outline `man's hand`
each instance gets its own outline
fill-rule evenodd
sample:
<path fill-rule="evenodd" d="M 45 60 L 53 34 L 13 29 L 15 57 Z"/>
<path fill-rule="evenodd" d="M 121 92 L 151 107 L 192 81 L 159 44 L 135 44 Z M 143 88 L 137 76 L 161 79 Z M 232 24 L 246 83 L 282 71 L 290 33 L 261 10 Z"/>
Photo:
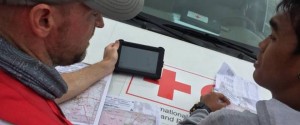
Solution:
<path fill-rule="evenodd" d="M 214 92 L 212 92 L 206 95 L 202 96 L 201 95 L 200 102 L 202 102 L 207 106 L 213 111 L 215 111 L 227 106 L 228 104 L 229 106 L 230 102 L 223 94 Z"/>
<path fill-rule="evenodd" d="M 112 65 L 115 65 L 117 61 L 118 57 L 118 53 L 117 51 L 120 45 L 119 41 L 115 41 L 117 42 L 112 43 L 107 46 L 106 47 L 104 53 L 103 59 L 104 61 L 108 61 L 111 62 Z"/>

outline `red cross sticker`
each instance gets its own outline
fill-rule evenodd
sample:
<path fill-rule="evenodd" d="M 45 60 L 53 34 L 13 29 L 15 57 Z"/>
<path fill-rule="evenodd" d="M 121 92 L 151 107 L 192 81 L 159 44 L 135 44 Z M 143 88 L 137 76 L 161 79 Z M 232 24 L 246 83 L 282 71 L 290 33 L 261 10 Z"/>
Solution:
<path fill-rule="evenodd" d="M 178 82 L 175 80 L 176 76 L 176 72 L 171 71 L 166 69 L 164 69 L 163 72 L 161 79 L 157 80 L 155 80 L 144 78 L 144 80 L 151 83 L 158 84 L 159 86 L 158 96 L 161 97 L 171 100 L 173 100 L 174 90 L 177 90 L 184 93 L 191 94 L 191 86 L 180 82 Z"/>

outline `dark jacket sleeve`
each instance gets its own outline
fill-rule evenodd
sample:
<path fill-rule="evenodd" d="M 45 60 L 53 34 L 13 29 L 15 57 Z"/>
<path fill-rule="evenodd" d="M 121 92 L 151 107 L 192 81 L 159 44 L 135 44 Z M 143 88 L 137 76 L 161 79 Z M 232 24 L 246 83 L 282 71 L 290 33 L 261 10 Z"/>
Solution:
<path fill-rule="evenodd" d="M 177 124 L 180 125 L 196 125 L 198 124 L 209 115 L 208 111 L 207 111 L 204 109 L 199 109 L 195 110 L 195 111 L 191 113 L 190 117 L 186 117 L 184 120 Z"/>
<path fill-rule="evenodd" d="M 248 111 L 241 112 L 233 110 L 223 109 L 213 112 L 210 113 L 210 114 L 204 109 L 199 109 L 195 111 L 190 115 L 191 116 L 186 118 L 177 125 L 260 125 L 259 122 L 257 114 L 254 114 Z"/>

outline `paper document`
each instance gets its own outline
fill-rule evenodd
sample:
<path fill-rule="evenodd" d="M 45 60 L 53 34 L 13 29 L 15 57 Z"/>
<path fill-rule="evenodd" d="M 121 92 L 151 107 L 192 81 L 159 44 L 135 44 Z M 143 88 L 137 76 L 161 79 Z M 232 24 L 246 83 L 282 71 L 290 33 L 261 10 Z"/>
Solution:
<path fill-rule="evenodd" d="M 239 111 L 248 110 L 252 112 L 256 113 L 256 103 L 259 99 L 258 92 L 258 88 L 259 86 L 254 82 L 245 79 L 236 75 L 226 63 L 223 63 L 222 67 L 221 67 L 216 76 L 215 92 L 216 91 L 222 93 L 230 100 L 231 104 L 231 105 L 227 107 L 227 108 L 239 110 Z"/>
<path fill-rule="evenodd" d="M 159 125 L 160 113 L 160 108 L 156 106 L 145 103 L 139 102 L 112 96 L 107 96 L 106 99 L 104 107 L 99 124 L 100 125 Z"/>
<path fill-rule="evenodd" d="M 104 104 L 106 96 L 107 95 L 109 86 L 111 81 L 112 75 L 109 75 L 104 78 L 96 83 L 88 89 L 81 94 L 76 97 L 75 98 L 64 103 L 59 105 L 67 118 L 68 119 L 74 124 L 87 125 L 98 125 L 101 114 Z M 88 64 L 82 63 L 78 63 L 70 66 L 59 66 L 55 68 L 61 73 L 72 72 L 88 66 Z"/>

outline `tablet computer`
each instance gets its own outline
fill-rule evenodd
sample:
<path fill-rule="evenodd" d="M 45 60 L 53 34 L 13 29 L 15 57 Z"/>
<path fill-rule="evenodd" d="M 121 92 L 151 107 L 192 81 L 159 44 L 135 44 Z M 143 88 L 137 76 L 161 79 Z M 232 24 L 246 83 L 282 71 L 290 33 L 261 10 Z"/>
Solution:
<path fill-rule="evenodd" d="M 159 79 L 161 76 L 162 69 L 163 65 L 164 53 L 164 48 L 160 47 L 156 47 L 148 46 L 140 44 L 128 42 L 123 40 L 119 40 L 120 42 L 120 46 L 118 50 L 118 60 L 115 67 L 115 72 L 119 72 L 128 73 L 136 75 L 142 76 L 153 79 Z"/>

